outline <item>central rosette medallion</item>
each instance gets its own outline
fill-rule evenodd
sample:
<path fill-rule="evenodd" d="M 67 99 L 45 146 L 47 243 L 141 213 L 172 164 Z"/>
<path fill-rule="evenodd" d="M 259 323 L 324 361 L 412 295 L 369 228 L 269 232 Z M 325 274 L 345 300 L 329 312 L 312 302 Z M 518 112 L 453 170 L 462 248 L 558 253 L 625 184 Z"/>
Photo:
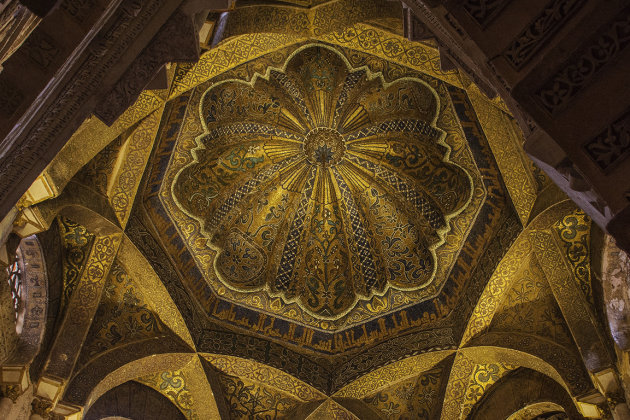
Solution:
<path fill-rule="evenodd" d="M 266 293 L 298 304 L 300 308 L 318 319 L 337 319 L 347 313 L 359 302 L 383 294 L 391 287 L 401 290 L 417 290 L 430 284 L 436 271 L 436 252 L 450 228 L 449 220 L 464 209 L 471 199 L 471 179 L 464 169 L 448 161 L 448 149 L 442 141 L 443 133 L 435 127 L 439 106 L 436 94 L 419 79 L 405 78 L 386 84 L 381 77 L 362 68 L 354 70 L 342 56 L 329 49 L 319 46 L 304 48 L 292 55 L 281 69 L 271 69 L 247 82 L 231 79 L 210 85 L 201 98 L 199 112 L 205 133 L 197 139 L 198 148 L 193 151 L 194 161 L 181 169 L 171 184 L 175 205 L 199 223 L 207 243 L 214 251 L 213 269 L 222 284 L 235 291 L 247 293 Z"/>
<path fill-rule="evenodd" d="M 333 129 L 325 127 L 319 127 L 309 132 L 305 137 L 303 146 L 303 150 L 308 161 L 312 164 L 324 166 L 332 166 L 339 163 L 344 154 L 346 148 L 343 138 L 340 133 Z"/>

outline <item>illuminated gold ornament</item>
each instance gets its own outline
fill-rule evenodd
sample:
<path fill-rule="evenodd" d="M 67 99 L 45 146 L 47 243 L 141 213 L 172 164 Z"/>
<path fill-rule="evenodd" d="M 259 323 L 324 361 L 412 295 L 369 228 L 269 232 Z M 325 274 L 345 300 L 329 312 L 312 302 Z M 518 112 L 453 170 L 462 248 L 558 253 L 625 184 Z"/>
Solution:
<path fill-rule="evenodd" d="M 204 235 L 217 253 L 214 262 L 215 273 L 227 287 L 243 292 L 265 291 L 297 305 L 319 319 L 337 319 L 352 309 L 359 299 L 368 299 L 392 287 L 402 290 L 416 290 L 430 284 L 435 273 L 435 253 L 449 229 L 449 220 L 470 202 L 472 184 L 466 171 L 447 161 L 448 149 L 438 141 L 444 134 L 434 126 L 439 107 L 436 95 L 419 79 L 406 78 L 387 83 L 363 68 L 354 69 L 337 53 L 320 45 L 297 50 L 287 61 L 283 69 L 272 69 L 249 84 L 235 79 L 216 83 L 204 93 L 199 110 L 206 133 L 197 139 L 199 146 L 194 152 L 195 161 L 181 169 L 173 183 L 173 196 L 181 209 L 200 223 Z"/>

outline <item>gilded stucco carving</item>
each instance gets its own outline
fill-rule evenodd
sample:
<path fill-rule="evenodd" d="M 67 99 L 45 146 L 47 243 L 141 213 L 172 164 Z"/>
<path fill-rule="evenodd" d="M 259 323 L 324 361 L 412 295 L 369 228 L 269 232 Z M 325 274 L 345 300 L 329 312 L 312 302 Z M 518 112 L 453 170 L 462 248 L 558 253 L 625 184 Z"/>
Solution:
<path fill-rule="evenodd" d="M 76 364 L 81 367 L 100 354 L 117 347 L 126 345 L 133 342 L 164 335 L 166 330 L 162 322 L 155 314 L 152 303 L 146 301 L 144 296 L 126 270 L 119 262 L 115 261 L 110 269 L 108 281 L 105 285 L 102 299 L 82 348 L 81 356 Z"/>
<path fill-rule="evenodd" d="M 186 418 L 191 420 L 195 419 L 200 420 L 220 418 L 219 412 L 216 401 L 217 396 L 213 391 L 210 385 L 206 371 L 199 356 L 195 354 L 190 361 L 179 369 L 171 369 L 143 376 L 135 380 L 149 386 L 166 396 L 185 414 Z"/>
<path fill-rule="evenodd" d="M 555 224 L 554 228 L 558 235 L 565 258 L 569 262 L 573 276 L 590 305 L 594 305 L 591 278 L 591 266 L 590 262 L 591 252 L 590 240 L 591 220 L 583 211 L 578 210 L 564 217 Z"/>
<path fill-rule="evenodd" d="M 548 338 L 566 347 L 571 347 L 573 341 L 565 321 L 543 272 L 536 259 L 531 254 L 523 263 L 515 275 L 516 279 L 513 285 L 506 293 L 502 305 L 493 318 L 489 331 L 520 332 Z"/>
<path fill-rule="evenodd" d="M 174 353 L 170 354 L 153 355 L 137 359 L 109 372 L 93 389 L 89 391 L 84 405 L 88 407 L 109 390 L 114 388 L 119 385 L 131 380 L 135 380 L 140 377 L 158 374 L 165 371 L 173 371 L 181 369 L 199 357 L 193 353 Z"/>
<path fill-rule="evenodd" d="M 403 381 L 364 398 L 364 402 L 374 408 L 384 419 L 425 418 L 437 418 L 441 409 L 441 396 L 444 380 L 449 376 L 444 374 L 446 369 L 443 365 L 421 373 L 418 377 Z"/>
<path fill-rule="evenodd" d="M 312 37 L 342 30 L 346 27 L 358 22 L 369 22 L 374 19 L 380 21 L 390 18 L 400 18 L 402 11 L 401 5 L 380 0 L 334 0 L 309 8 L 300 8 L 275 5 L 258 5 L 254 7 L 238 7 L 227 18 L 224 36 L 228 38 L 249 33 L 274 33 L 289 34 L 304 37 Z"/>
<path fill-rule="evenodd" d="M 215 399 L 216 397 L 211 388 L 205 371 L 198 356 L 194 355 L 187 363 L 176 369 L 168 369 L 141 376 L 135 380 L 156 390 L 169 399 L 184 415 L 189 420 L 195 420 L 216 419 L 220 418 Z"/>
<path fill-rule="evenodd" d="M 61 310 L 64 311 L 67 306 L 71 296 L 76 288 L 81 277 L 81 271 L 88 255 L 94 239 L 94 234 L 90 233 L 85 227 L 65 217 L 58 217 L 58 225 L 63 245 L 62 251 L 63 265 L 63 294 L 61 302 Z"/>
<path fill-rule="evenodd" d="M 134 129 L 123 145 L 114 168 L 113 175 L 107 189 L 109 200 L 121 226 L 125 226 L 129 216 L 141 178 L 148 160 L 158 130 L 163 108 L 160 108 L 143 119 Z"/>
<path fill-rule="evenodd" d="M 460 418 L 467 418 L 475 404 L 479 401 L 492 385 L 498 381 L 502 377 L 517 367 L 512 365 L 498 362 L 499 363 L 480 364 L 476 365 L 471 377 L 465 395 Z"/>
<path fill-rule="evenodd" d="M 375 391 L 410 377 L 415 377 L 420 373 L 428 370 L 450 355 L 455 352 L 446 350 L 448 351 L 437 351 L 410 357 L 402 360 L 391 363 L 383 367 L 374 370 L 364 375 L 337 391 L 333 396 L 362 399 Z"/>
<path fill-rule="evenodd" d="M 290 395 L 297 400 L 302 401 L 314 401 L 319 399 L 326 398 L 324 394 L 307 384 L 278 369 L 266 365 L 242 358 L 224 355 L 203 354 L 202 357 L 212 364 L 216 368 L 227 375 L 242 378 L 247 378 L 253 381 L 257 381 L 268 385 Z"/>
<path fill-rule="evenodd" d="M 475 362 L 462 352 L 458 352 L 455 357 L 450 373 L 443 400 L 443 406 L 440 419 L 445 420 L 459 419 L 462 411 L 462 406 L 466 398 L 466 392 L 468 388 L 469 382 L 475 368 Z"/>
<path fill-rule="evenodd" d="M 48 364 L 45 369 L 45 373 L 60 378 L 69 378 L 83 342 L 90 326 L 98 305 L 112 264 L 116 256 L 121 239 L 121 233 L 102 236 L 96 236 L 92 245 L 84 267 L 81 272 L 81 277 L 75 290 L 70 299 L 66 313 L 57 338 L 51 351 Z"/>
<path fill-rule="evenodd" d="M 358 417 L 339 404 L 333 400 L 329 398 L 320 405 L 313 413 L 308 416 L 306 420 L 358 420 Z"/>
<path fill-rule="evenodd" d="M 152 310 L 169 329 L 176 334 L 189 345 L 191 349 L 194 348 L 193 340 L 180 310 L 174 302 L 160 278 L 155 272 L 143 254 L 135 247 L 128 237 L 124 237 L 121 244 L 118 260 L 125 269 L 134 282 L 141 294 L 145 296 L 146 301 L 151 303 Z"/>
<path fill-rule="evenodd" d="M 563 254 L 560 242 L 559 232 L 555 231 L 543 232 L 537 231 L 532 233 L 532 241 L 535 245 L 536 256 L 550 284 L 555 297 L 568 324 L 574 339 L 583 356 L 586 367 L 592 371 L 597 371 L 611 364 L 611 362 L 598 328 L 598 324 L 593 315 L 586 299 L 580 288 L 576 286 L 572 268 L 572 264 L 567 256 Z"/>
<path fill-rule="evenodd" d="M 526 240 L 521 240 L 517 239 L 499 264 L 492 276 L 470 318 L 462 340 L 462 344 L 466 343 L 476 335 L 484 331 L 489 325 L 505 293 L 509 288 L 513 280 L 512 278 L 518 269 L 523 259 L 527 257 L 532 251 L 531 244 Z"/>
<path fill-rule="evenodd" d="M 461 83 L 457 71 L 442 71 L 440 64 L 438 50 L 425 44 L 412 42 L 403 37 L 392 34 L 364 24 L 356 24 L 346 28 L 342 31 L 338 31 L 322 36 L 320 40 L 366 52 L 394 63 L 415 68 L 426 74 L 454 85 L 460 87 Z"/>
<path fill-rule="evenodd" d="M 386 418 L 394 418 L 403 414 L 408 414 L 417 384 L 418 378 L 414 377 L 400 382 L 394 385 L 379 391 L 372 395 L 365 397 L 363 401 L 370 405 L 380 414 Z M 422 394 L 422 401 L 433 402 L 431 397 L 437 396 L 438 392 L 430 387 L 439 379 L 439 371 L 435 372 L 427 372 L 427 388 L 429 388 L 429 395 Z"/>
<path fill-rule="evenodd" d="M 512 245 L 500 262 L 485 288 L 468 322 L 462 341 L 462 346 L 488 327 L 495 313 L 498 309 L 506 293 L 516 279 L 514 275 L 518 270 L 522 263 L 534 250 L 528 234 L 535 229 L 547 229 L 567 212 L 574 210 L 574 205 L 567 200 L 554 205 L 537 216 L 526 228 Z"/>
<path fill-rule="evenodd" d="M 226 401 L 231 419 L 240 420 L 246 420 L 254 418 L 263 418 L 274 420 L 285 417 L 294 409 L 299 405 L 299 400 L 294 399 L 290 394 L 279 391 L 277 389 L 269 387 L 260 382 L 228 375 L 224 374 L 220 374 L 220 380 L 223 391 L 223 395 Z"/>
<path fill-rule="evenodd" d="M 164 395 L 176 405 L 188 420 L 198 420 L 200 417 L 193 411 L 194 398 L 187 385 L 187 375 L 181 370 L 174 370 L 172 371 L 166 371 L 144 376 L 137 379 L 137 381 L 146 385 L 156 390 Z"/>
<path fill-rule="evenodd" d="M 310 37 L 311 41 L 318 40 L 365 52 L 403 66 L 409 66 L 437 79 L 446 81 L 456 86 L 462 86 L 457 71 L 442 71 L 439 62 L 439 53 L 436 49 L 426 45 L 412 42 L 402 37 L 365 24 L 358 23 L 342 30 L 320 36 Z M 176 72 L 173 88 L 168 99 L 171 99 L 188 90 L 203 83 L 238 64 L 260 57 L 267 53 L 307 39 L 309 38 L 286 34 L 255 33 L 231 38 L 203 55 L 198 62 L 192 65 L 179 66 Z"/>
<path fill-rule="evenodd" d="M 178 66 L 169 99 L 171 99 L 236 66 L 275 50 L 288 46 L 303 39 L 292 35 L 261 33 L 256 33 L 233 38 L 212 49 L 201 56 L 195 64 Z"/>
<path fill-rule="evenodd" d="M 471 100 L 492 150 L 517 212 L 523 225 L 527 223 L 529 215 L 537 196 L 538 188 L 535 175 L 532 171 L 531 165 L 522 148 L 522 138 L 517 135 L 512 126 L 511 117 L 496 107 L 482 94 L 476 86 L 471 85 L 468 90 Z"/>
<path fill-rule="evenodd" d="M 107 196 L 110 181 L 115 175 L 114 169 L 116 165 L 119 154 L 125 140 L 124 134 L 115 139 L 102 150 L 75 175 L 74 179 L 91 187 L 103 196 Z"/>

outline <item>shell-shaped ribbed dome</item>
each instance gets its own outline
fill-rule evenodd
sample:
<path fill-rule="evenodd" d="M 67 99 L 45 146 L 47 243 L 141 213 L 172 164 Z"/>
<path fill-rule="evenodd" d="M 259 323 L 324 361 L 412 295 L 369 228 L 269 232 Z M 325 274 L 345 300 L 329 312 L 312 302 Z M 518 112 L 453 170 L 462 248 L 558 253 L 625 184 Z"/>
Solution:
<path fill-rule="evenodd" d="M 408 290 L 422 287 L 432 280 L 435 270 L 435 250 L 449 228 L 449 218 L 462 210 L 470 200 L 471 179 L 463 169 L 447 161 L 448 149 L 439 143 L 442 133 L 432 125 L 438 113 L 438 99 L 428 87 L 417 79 L 401 79 L 389 84 L 364 69 L 353 69 L 336 53 L 323 47 L 309 47 L 296 52 L 283 70 L 271 70 L 251 83 L 228 81 L 215 84 L 204 94 L 200 110 L 206 130 L 195 153 L 196 161 L 181 170 L 172 186 L 175 199 L 189 215 L 199 221 L 210 245 L 218 251 L 214 264 L 217 275 L 226 286 L 242 291 L 263 291 L 295 303 L 319 318 L 337 318 L 351 309 L 359 299 L 367 299 L 392 287 Z"/>

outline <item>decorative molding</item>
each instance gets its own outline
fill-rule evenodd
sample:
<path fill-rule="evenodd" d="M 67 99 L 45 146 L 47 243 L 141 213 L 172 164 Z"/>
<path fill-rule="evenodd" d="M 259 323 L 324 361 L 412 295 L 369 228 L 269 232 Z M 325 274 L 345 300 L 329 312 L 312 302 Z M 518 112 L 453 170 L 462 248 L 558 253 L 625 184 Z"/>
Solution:
<path fill-rule="evenodd" d="M 8 118 L 14 114 L 23 101 L 24 97 L 23 93 L 14 86 L 4 79 L 0 78 L 0 97 L 2 97 L 2 101 L 0 101 L 0 117 L 4 117 Z"/>
<path fill-rule="evenodd" d="M 34 31 L 26 40 L 23 45 L 24 46 L 24 50 L 28 55 L 29 59 L 43 70 L 47 70 L 50 65 L 57 57 L 60 51 L 51 37 L 41 31 Z"/>
<path fill-rule="evenodd" d="M 503 9 L 506 6 L 512 1 L 510 0 L 465 0 L 462 6 L 466 11 L 481 27 L 485 27 L 491 23 L 499 14 Z"/>
<path fill-rule="evenodd" d="M 60 7 L 75 20 L 80 23 L 84 21 L 89 15 L 92 10 L 96 5 L 96 0 L 65 0 L 61 2 Z"/>
<path fill-rule="evenodd" d="M 2 6 L 0 13 L 0 71 L 2 68 L 1 64 L 9 58 L 25 40 L 41 20 L 36 16 L 26 7 L 22 5 L 16 0 L 11 1 L 5 1 L 6 6 Z"/>
<path fill-rule="evenodd" d="M 615 20 L 603 26 L 603 30 L 589 42 L 587 46 L 578 50 L 568 61 L 563 64 L 562 69 L 555 74 L 536 92 L 535 96 L 544 108 L 552 114 L 563 108 L 574 96 L 591 83 L 595 75 L 610 62 L 616 58 L 630 43 L 630 8 L 626 8 Z"/>
<path fill-rule="evenodd" d="M 162 66 L 168 62 L 197 61 L 199 57 L 199 40 L 191 17 L 178 10 L 169 19 L 162 27 L 149 44 L 135 60 L 95 110 L 95 114 L 108 125 L 112 124 L 123 112 L 133 104 L 147 84 L 151 81 Z"/>
<path fill-rule="evenodd" d="M 124 0 L 116 11 L 106 9 L 99 23 L 105 30 L 98 34 L 83 54 L 84 60 L 73 77 L 49 86 L 45 91 L 40 94 L 40 98 L 47 98 L 56 95 L 54 100 L 45 110 L 35 111 L 25 113 L 7 136 L 1 141 L 0 148 L 3 152 L 0 162 L 0 193 L 3 198 L 1 212 L 6 212 L 22 194 L 25 183 L 31 183 L 34 172 L 40 173 L 47 156 L 61 146 L 59 138 L 64 136 L 72 123 L 87 115 L 90 110 L 85 108 L 100 86 L 103 79 L 119 61 L 122 56 L 145 28 L 164 3 L 158 0 L 149 0 L 141 2 L 137 0 Z M 8 82 L 0 80 L 0 89 L 3 99 L 0 103 L 0 114 L 13 114 L 21 101 L 17 92 L 9 94 L 11 107 L 5 106 L 7 86 L 12 87 Z M 103 22 L 110 22 L 107 26 Z"/>
<path fill-rule="evenodd" d="M 516 38 L 503 53 L 504 58 L 515 68 L 519 70 L 530 60 L 537 51 L 544 47 L 553 36 L 586 4 L 586 0 L 552 0 L 520 34 Z"/>
<path fill-rule="evenodd" d="M 112 177 L 107 190 L 109 200 L 121 226 L 125 226 L 135 199 L 138 188 L 152 149 L 153 144 L 159 129 L 163 108 L 155 111 L 141 121 L 130 135 L 118 156 L 117 160 L 110 176 Z"/>
<path fill-rule="evenodd" d="M 627 110 L 625 114 L 607 127 L 598 135 L 589 141 L 583 146 L 587 154 L 598 166 L 603 172 L 608 172 L 620 162 L 626 158 L 630 152 L 630 110 Z"/>

